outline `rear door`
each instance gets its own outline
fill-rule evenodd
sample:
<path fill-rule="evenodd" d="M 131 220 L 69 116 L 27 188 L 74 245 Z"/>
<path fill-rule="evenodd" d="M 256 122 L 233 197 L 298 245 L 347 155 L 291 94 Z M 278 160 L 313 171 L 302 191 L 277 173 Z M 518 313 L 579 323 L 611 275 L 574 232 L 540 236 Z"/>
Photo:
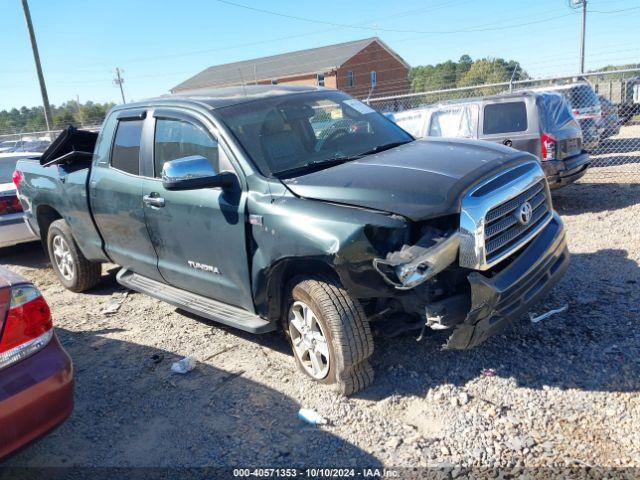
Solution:
<path fill-rule="evenodd" d="M 245 198 L 240 184 L 226 189 L 210 188 L 182 191 L 170 191 L 163 188 L 161 177 L 162 168 L 165 162 L 193 155 L 199 155 L 209 159 L 212 175 L 225 171 L 236 172 L 229 159 L 229 152 L 218 139 L 215 129 L 207 119 L 196 113 L 190 114 L 182 110 L 163 108 L 153 112 L 154 127 L 145 135 L 145 143 L 150 143 L 147 177 L 144 182 L 143 194 L 149 198 L 162 199 L 160 203 L 154 201 L 145 205 L 146 223 L 158 257 L 158 268 L 166 282 L 174 286 L 232 305 L 252 310 L 253 306 L 249 276 L 244 212 Z"/>
<path fill-rule="evenodd" d="M 530 98 L 525 97 L 521 98 L 508 98 L 501 100 L 493 100 L 482 104 L 480 139 L 503 144 L 519 150 L 539 155 L 538 146 L 540 142 L 540 138 L 534 106 Z"/>
<path fill-rule="evenodd" d="M 146 110 L 126 110 L 117 113 L 114 117 L 105 122 L 104 130 L 98 141 L 89 183 L 90 203 L 95 221 L 105 243 L 105 249 L 110 258 L 118 265 L 147 277 L 161 280 L 157 265 L 157 257 L 146 227 L 142 198 L 143 178 L 140 173 L 141 137 L 146 118 Z"/>

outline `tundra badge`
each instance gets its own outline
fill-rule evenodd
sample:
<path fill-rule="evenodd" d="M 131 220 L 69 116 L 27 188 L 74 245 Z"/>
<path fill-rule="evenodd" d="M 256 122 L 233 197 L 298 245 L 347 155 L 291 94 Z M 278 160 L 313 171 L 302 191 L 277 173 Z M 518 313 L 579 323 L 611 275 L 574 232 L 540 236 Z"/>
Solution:
<path fill-rule="evenodd" d="M 186 261 L 190 267 L 196 269 L 203 270 L 203 271 L 212 273 L 220 275 L 220 270 L 216 267 L 209 265 L 204 264 L 190 260 Z"/>

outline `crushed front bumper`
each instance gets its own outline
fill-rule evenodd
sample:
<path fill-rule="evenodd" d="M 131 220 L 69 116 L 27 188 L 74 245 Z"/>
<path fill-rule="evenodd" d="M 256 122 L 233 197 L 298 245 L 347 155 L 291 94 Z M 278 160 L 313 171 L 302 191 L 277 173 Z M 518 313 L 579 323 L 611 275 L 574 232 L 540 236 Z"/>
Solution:
<path fill-rule="evenodd" d="M 545 173 L 550 189 L 558 189 L 574 182 L 583 176 L 586 172 L 590 163 L 590 158 L 588 152 L 582 152 L 581 154 L 562 160 L 542 162 L 542 167 Z"/>
<path fill-rule="evenodd" d="M 553 218 L 545 228 L 527 247 L 520 251 L 510 265 L 491 277 L 486 276 L 478 272 L 473 272 L 467 277 L 471 287 L 471 308 L 464 321 L 456 326 L 444 348 L 451 349 L 468 349 L 478 345 L 507 326 L 512 320 L 516 319 L 547 294 L 563 276 L 569 265 L 569 253 L 567 248 L 563 223 L 555 212 Z"/>

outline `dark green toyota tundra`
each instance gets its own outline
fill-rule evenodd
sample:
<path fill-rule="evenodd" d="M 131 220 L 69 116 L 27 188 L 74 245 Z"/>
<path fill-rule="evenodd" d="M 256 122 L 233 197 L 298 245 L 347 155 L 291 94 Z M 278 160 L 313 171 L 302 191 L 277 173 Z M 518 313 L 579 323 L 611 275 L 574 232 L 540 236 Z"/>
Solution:
<path fill-rule="evenodd" d="M 65 288 L 78 292 L 91 288 L 100 280 L 101 263 L 112 262 L 122 267 L 116 278 L 122 285 L 158 298 L 206 318 L 250 332 L 263 333 L 283 327 L 301 370 L 320 383 L 335 384 L 347 395 L 371 383 L 372 324 L 390 334 L 415 329 L 450 330 L 445 348 L 466 349 L 477 345 L 518 317 L 550 290 L 567 269 L 569 258 L 562 221 L 554 211 L 545 177 L 535 157 L 503 146 L 477 141 L 437 139 L 416 140 L 370 107 L 338 91 L 301 87 L 252 86 L 207 91 L 198 95 L 170 96 L 116 107 L 109 113 L 99 134 L 69 128 L 52 144 L 39 162 L 20 161 L 15 178 L 28 223 L 47 247 L 54 269 Z"/>

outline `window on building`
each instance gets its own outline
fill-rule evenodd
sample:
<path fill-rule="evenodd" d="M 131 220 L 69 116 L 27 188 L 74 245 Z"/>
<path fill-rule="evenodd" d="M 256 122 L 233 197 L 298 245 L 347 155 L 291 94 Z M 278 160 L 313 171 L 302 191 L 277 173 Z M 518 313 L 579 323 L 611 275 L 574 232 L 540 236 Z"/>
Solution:
<path fill-rule="evenodd" d="M 271 81 L 271 85 L 276 85 L 278 84 L 278 80 L 276 79 L 272 79 Z"/>
<path fill-rule="evenodd" d="M 156 124 L 154 153 L 155 177 L 160 178 L 164 163 L 176 159 L 196 155 L 205 157 L 211 162 L 213 176 L 220 171 L 218 153 L 218 142 L 201 128 L 193 124 L 181 120 L 163 119 L 158 119 Z"/>
<path fill-rule="evenodd" d="M 318 73 L 317 76 L 317 85 L 323 87 L 325 86 L 325 77 L 324 73 Z"/>
<path fill-rule="evenodd" d="M 355 81 L 354 72 L 352 71 L 348 71 L 347 74 L 347 86 L 350 87 L 354 87 L 355 85 Z"/>
<path fill-rule="evenodd" d="M 130 174 L 139 175 L 139 165 L 140 143 L 143 120 L 121 120 L 118 125 L 113 146 L 111 160 L 111 166 L 114 168 Z"/>
<path fill-rule="evenodd" d="M 377 72 L 375 71 L 371 71 L 370 74 L 370 80 L 371 86 L 375 87 L 377 84 Z"/>

